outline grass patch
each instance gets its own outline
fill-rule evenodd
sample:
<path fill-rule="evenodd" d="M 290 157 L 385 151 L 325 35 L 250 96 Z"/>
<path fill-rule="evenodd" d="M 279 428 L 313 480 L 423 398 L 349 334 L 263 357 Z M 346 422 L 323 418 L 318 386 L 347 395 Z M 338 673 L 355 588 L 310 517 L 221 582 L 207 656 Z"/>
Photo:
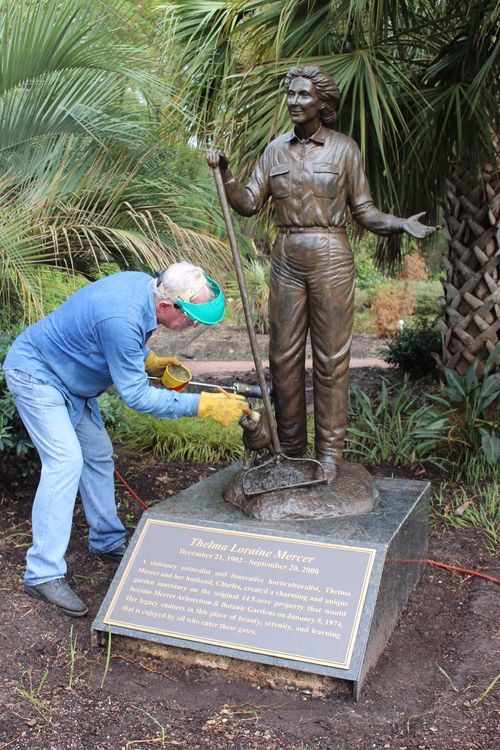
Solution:
<path fill-rule="evenodd" d="M 485 545 L 489 552 L 495 554 L 498 550 L 498 544 L 500 537 L 500 490 L 498 484 L 494 482 L 490 484 L 472 487 L 458 486 L 451 486 L 445 482 L 440 485 L 434 496 L 430 516 L 431 529 L 436 530 L 440 527 L 451 529 L 462 529 L 470 526 L 480 529 L 485 540 Z"/>
<path fill-rule="evenodd" d="M 70 671 L 68 684 L 68 688 L 72 690 L 72 685 L 74 676 L 75 658 L 76 654 L 77 638 L 77 632 L 73 637 L 73 625 L 71 625 L 70 632 Z"/>
<path fill-rule="evenodd" d="M 52 708 L 46 703 L 42 701 L 39 697 L 42 688 L 48 674 L 48 670 L 46 670 L 37 687 L 34 687 L 32 679 L 32 672 L 30 668 L 29 670 L 24 670 L 21 676 L 20 681 L 21 688 L 17 687 L 16 689 L 20 694 L 22 696 L 31 702 L 36 709 L 42 709 L 48 712 L 52 712 Z M 25 685 L 25 677 L 28 681 L 30 685 Z"/>
<path fill-rule="evenodd" d="M 224 427 L 210 419 L 187 418 L 171 419 L 158 419 L 149 415 L 140 414 L 127 409 L 127 420 L 130 431 L 121 433 L 117 436 L 124 447 L 144 453 L 151 453 L 156 457 L 179 461 L 206 463 L 234 462 L 240 460 L 243 456 L 242 431 L 238 424 Z"/>

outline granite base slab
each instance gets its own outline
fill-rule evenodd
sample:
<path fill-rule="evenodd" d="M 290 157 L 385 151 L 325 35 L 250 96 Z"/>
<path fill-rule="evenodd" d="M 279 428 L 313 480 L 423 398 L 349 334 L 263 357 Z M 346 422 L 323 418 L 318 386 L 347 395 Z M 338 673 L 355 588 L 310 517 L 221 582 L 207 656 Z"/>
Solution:
<path fill-rule="evenodd" d="M 382 652 L 425 565 L 428 535 L 429 483 L 411 480 L 375 478 L 376 498 L 373 510 L 364 514 L 323 519 L 264 521 L 248 518 L 238 509 L 223 501 L 224 488 L 241 466 L 237 464 L 222 470 L 144 513 L 92 626 L 97 641 L 107 640 L 108 632 L 121 637 L 133 648 L 170 658 L 177 652 L 184 663 L 192 653 L 192 663 L 204 663 L 236 671 L 241 676 L 246 663 L 252 680 L 259 671 L 280 685 L 285 680 L 303 686 L 309 675 L 311 687 L 320 680 L 331 679 L 341 690 L 348 688 L 357 699 L 368 673 Z M 181 600 L 188 603 L 190 591 L 201 591 L 194 596 L 213 597 L 220 589 L 203 587 L 207 575 L 217 568 L 215 575 L 251 581 L 250 576 L 241 576 L 241 558 L 217 551 L 225 547 L 207 539 L 238 541 L 238 548 L 249 554 L 244 564 L 255 558 L 256 573 L 263 576 L 262 565 L 283 567 L 282 563 L 264 562 L 284 554 L 283 541 L 289 551 L 304 550 L 311 556 L 291 554 L 291 558 L 302 560 L 296 573 L 287 571 L 288 579 L 281 582 L 286 591 L 280 593 L 280 607 L 293 608 L 296 601 L 304 601 L 304 627 L 298 625 L 299 614 L 284 610 L 298 633 L 272 632 L 266 627 L 285 628 L 285 621 L 268 622 L 265 615 L 270 599 L 263 599 L 254 624 L 246 628 L 248 635 L 229 636 L 220 629 L 230 630 L 230 619 L 241 619 L 239 604 L 244 595 L 234 594 L 239 603 L 233 607 L 230 599 L 210 615 L 222 619 L 191 626 L 177 624 L 175 628 L 151 617 L 174 619 L 165 600 L 186 583 L 187 576 L 164 572 L 174 569 L 171 546 L 172 533 L 192 540 L 190 554 L 203 554 L 210 565 L 190 569 L 199 571 L 197 587 L 182 593 Z M 342 644 L 334 640 L 334 628 L 344 626 L 351 613 L 334 610 L 345 619 L 328 631 L 308 626 L 311 612 L 319 612 L 318 621 L 324 623 L 325 607 L 324 591 L 354 590 L 359 583 L 360 596 L 357 616 L 353 618 L 348 658 L 333 655 Z M 137 584 L 130 581 L 148 581 L 147 571 L 137 578 L 148 534 L 152 536 L 153 571 L 162 570 L 162 583 Z M 315 588 L 301 584 L 302 580 L 320 583 L 315 598 L 293 592 Z M 142 596 L 142 612 L 135 621 L 134 604 L 124 604 L 128 596 L 130 602 Z M 370 564 L 357 575 L 352 573 L 359 559 L 370 557 Z M 310 567 L 308 562 L 317 552 L 323 562 L 320 568 Z M 209 636 L 192 634 L 204 624 L 212 628 Z M 314 646 L 320 643 L 331 644 L 318 659 Z M 199 558 L 184 558 L 179 562 L 203 565 Z M 137 593 L 137 587 L 149 585 L 144 594 Z M 222 591 L 241 587 L 226 583 Z M 190 545 L 182 542 L 183 555 Z"/>

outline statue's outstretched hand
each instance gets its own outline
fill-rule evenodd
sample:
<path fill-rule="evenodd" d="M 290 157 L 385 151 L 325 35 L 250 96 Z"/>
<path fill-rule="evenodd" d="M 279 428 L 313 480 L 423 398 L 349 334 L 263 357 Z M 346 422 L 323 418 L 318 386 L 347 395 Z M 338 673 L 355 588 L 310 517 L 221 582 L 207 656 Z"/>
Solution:
<path fill-rule="evenodd" d="M 227 158 L 223 152 L 217 149 L 213 148 L 208 150 L 207 157 L 207 162 L 209 166 L 213 169 L 219 167 L 222 173 L 229 171 L 229 162 Z"/>
<path fill-rule="evenodd" d="M 421 212 L 403 220 L 401 227 L 402 231 L 417 239 L 424 239 L 426 238 L 442 227 L 438 226 L 428 226 L 421 223 L 420 218 L 424 216 L 426 212 Z"/>

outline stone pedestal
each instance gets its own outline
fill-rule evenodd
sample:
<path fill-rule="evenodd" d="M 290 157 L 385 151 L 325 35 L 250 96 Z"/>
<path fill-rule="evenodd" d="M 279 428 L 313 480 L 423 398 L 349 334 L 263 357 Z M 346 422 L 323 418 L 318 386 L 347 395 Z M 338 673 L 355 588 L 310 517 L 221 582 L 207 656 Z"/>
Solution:
<path fill-rule="evenodd" d="M 382 652 L 424 567 L 427 554 L 427 533 L 429 502 L 429 484 L 419 481 L 375 478 L 376 499 L 372 511 L 363 514 L 319 519 L 284 519 L 273 521 L 247 518 L 239 509 L 224 502 L 223 491 L 240 467 L 236 465 L 219 472 L 145 512 L 92 627 L 98 641 L 106 641 L 109 627 L 114 638 L 123 636 L 130 647 L 158 655 L 163 652 L 169 658 L 178 654 L 180 661 L 228 669 L 267 682 L 317 686 L 319 680 L 331 683 L 333 689 L 349 689 L 357 699 L 367 674 Z M 212 619 L 210 637 L 197 637 L 177 623 L 174 629 L 165 622 L 151 620 L 151 601 L 164 609 L 155 610 L 173 621 L 168 602 L 171 574 L 164 572 L 160 590 L 150 581 L 151 589 L 142 589 L 146 594 L 135 593 L 142 584 L 134 583 L 131 601 L 139 596 L 147 603 L 138 623 L 131 612 L 128 624 L 125 602 L 130 582 L 141 580 L 135 571 L 142 562 L 145 531 L 154 527 L 153 548 L 148 547 L 149 568 L 166 571 L 173 568 L 171 535 L 177 529 L 201 528 L 187 538 L 200 537 L 200 542 L 192 542 L 194 550 L 199 547 L 207 561 L 203 562 L 207 576 L 220 565 L 216 576 L 230 575 L 228 579 L 251 581 L 250 575 L 241 576 L 241 563 L 224 551 L 224 562 L 215 562 L 213 551 L 218 545 L 208 539 L 237 535 L 249 561 L 255 547 L 264 560 L 279 558 L 284 548 L 293 551 L 304 549 L 311 556 L 299 555 L 302 561 L 296 573 L 289 572 L 285 590 L 288 598 L 280 601 L 295 601 L 293 592 L 308 589 L 304 581 L 318 582 L 318 594 L 327 591 L 328 586 L 362 591 L 347 658 L 329 660 L 329 647 L 325 647 L 318 659 L 314 656 L 314 641 L 319 634 L 334 636 L 334 624 L 329 632 L 303 628 L 297 626 L 296 650 L 293 641 L 282 647 L 271 629 L 266 639 L 266 612 L 276 604 L 259 605 L 257 632 L 246 641 L 244 634 L 232 643 L 227 635 L 229 625 L 216 627 L 217 619 Z M 371 561 L 359 574 L 365 580 L 352 579 L 355 561 L 364 555 Z M 315 579 L 313 567 L 304 567 L 303 562 L 314 558 L 316 548 L 323 563 Z M 324 602 L 315 609 L 305 595 L 306 609 L 319 613 L 318 622 L 325 622 Z M 264 579 L 268 574 L 259 562 L 255 570 Z M 179 563 L 201 564 L 197 558 L 183 558 Z M 205 600 L 218 590 L 205 588 Z M 295 615 L 288 612 L 286 617 L 296 626 Z M 326 638 L 325 644 L 331 643 L 333 653 L 338 644 Z M 328 555 L 332 555 L 332 571 L 328 570 Z M 203 530 L 211 531 L 212 537 L 204 537 Z M 231 612 L 230 601 L 222 611 Z M 219 622 L 229 623 L 231 615 Z M 204 579 L 200 572 L 198 584 Z"/>

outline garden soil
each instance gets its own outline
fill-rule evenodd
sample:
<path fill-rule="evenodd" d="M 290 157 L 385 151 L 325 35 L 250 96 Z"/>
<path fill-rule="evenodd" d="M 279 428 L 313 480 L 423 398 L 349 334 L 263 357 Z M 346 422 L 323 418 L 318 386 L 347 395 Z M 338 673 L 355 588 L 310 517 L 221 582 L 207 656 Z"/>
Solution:
<path fill-rule="evenodd" d="M 358 703 L 345 695 L 315 697 L 310 690 L 259 685 L 219 670 L 181 666 L 162 659 L 140 656 L 128 649 L 124 640 L 112 645 L 106 672 L 107 652 L 91 641 L 90 626 L 110 585 L 115 568 L 87 552 L 87 527 L 79 500 L 76 509 L 71 543 L 67 553 L 68 581 L 91 608 L 87 618 L 70 619 L 49 605 L 30 599 L 22 590 L 25 551 L 30 541 L 30 512 L 36 477 L 30 480 L 4 476 L 0 490 L 0 602 L 0 648 L 2 667 L 0 678 L 0 749 L 87 750 L 139 750 L 146 748 L 293 750 L 492 750 L 499 747 L 499 683 L 492 684 L 499 671 L 499 586 L 485 579 L 428 565 L 376 667 L 370 673 Z M 117 447 L 116 468 L 145 503 L 175 502 L 176 492 L 214 473 L 220 466 L 182 464 L 133 454 Z M 434 560 L 500 578 L 499 559 L 489 552 L 477 530 L 446 531 L 437 528 L 431 533 L 429 556 Z M 122 485 L 116 486 L 120 516 L 132 535 L 143 509 Z M 245 343 L 236 335 L 221 348 L 216 333 L 202 345 L 203 335 L 197 344 L 206 348 L 196 358 L 220 359 L 234 355 L 229 350 Z M 353 370 L 352 379 L 376 393 L 383 371 L 372 367 Z M 387 466 L 373 470 L 384 475 L 410 476 L 409 472 Z M 187 354 L 169 344 L 169 353 L 185 358 Z M 376 343 L 360 341 L 362 348 Z M 246 350 L 237 359 L 249 357 Z"/>

